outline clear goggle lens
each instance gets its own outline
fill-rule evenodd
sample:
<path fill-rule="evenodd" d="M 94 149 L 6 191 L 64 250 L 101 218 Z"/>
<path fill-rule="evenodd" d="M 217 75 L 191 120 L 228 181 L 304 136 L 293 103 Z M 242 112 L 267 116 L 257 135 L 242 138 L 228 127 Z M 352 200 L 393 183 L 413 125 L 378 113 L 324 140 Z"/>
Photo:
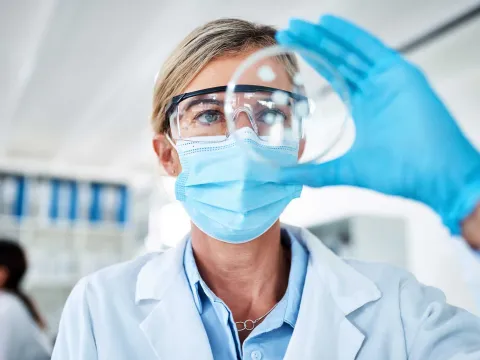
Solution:
<path fill-rule="evenodd" d="M 302 118 L 297 111 L 301 111 L 305 114 L 309 112 L 308 100 L 305 96 L 280 89 L 255 85 L 241 85 L 236 87 L 234 93 L 226 98 L 226 87 L 220 91 L 213 91 L 217 88 L 203 90 L 201 94 L 195 95 L 191 93 L 179 102 L 169 116 L 173 138 L 194 141 L 222 141 L 233 132 L 244 127 L 250 127 L 261 138 L 266 139 L 273 135 L 278 137 L 279 132 L 289 132 L 290 136 L 298 141 L 302 136 Z M 225 108 L 229 112 L 235 124 L 233 129 L 228 123 Z M 284 139 L 283 134 L 278 140 Z"/>

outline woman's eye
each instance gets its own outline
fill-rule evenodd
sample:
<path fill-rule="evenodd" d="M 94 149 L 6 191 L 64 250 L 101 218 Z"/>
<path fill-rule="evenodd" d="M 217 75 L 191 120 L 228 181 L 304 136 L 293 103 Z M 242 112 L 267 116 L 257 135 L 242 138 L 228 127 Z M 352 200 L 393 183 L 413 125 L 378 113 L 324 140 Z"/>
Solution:
<path fill-rule="evenodd" d="M 211 110 L 202 113 L 196 116 L 195 120 L 205 125 L 209 125 L 218 122 L 222 121 L 223 117 L 223 114 L 217 111 Z"/>
<path fill-rule="evenodd" d="M 282 123 L 286 121 L 287 117 L 282 111 L 274 109 L 264 110 L 260 115 L 258 119 L 267 125 L 272 125 L 278 123 Z"/>

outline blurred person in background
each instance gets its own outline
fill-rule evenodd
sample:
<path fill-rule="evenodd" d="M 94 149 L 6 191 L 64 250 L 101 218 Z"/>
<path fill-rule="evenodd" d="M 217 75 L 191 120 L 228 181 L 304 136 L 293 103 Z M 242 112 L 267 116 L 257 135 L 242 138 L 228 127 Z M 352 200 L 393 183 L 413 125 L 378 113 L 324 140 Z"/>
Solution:
<path fill-rule="evenodd" d="M 339 259 L 308 231 L 280 224 L 278 218 L 289 202 L 299 196 L 302 184 L 317 186 L 347 183 L 392 195 L 401 195 L 431 205 L 454 233 L 464 227 L 469 242 L 474 246 L 479 222 L 475 209 L 479 200 L 475 195 L 480 156 L 467 141 L 420 71 L 401 56 L 355 25 L 333 16 L 325 16 L 316 24 L 299 21 L 291 23 L 290 28 L 278 33 L 271 27 L 234 19 L 213 21 L 193 31 L 174 51 L 164 65 L 156 81 L 152 119 L 155 132 L 154 147 L 159 160 L 168 175 L 177 177 L 176 194 L 192 220 L 191 232 L 180 245 L 161 254 L 153 254 L 102 270 L 81 280 L 74 289 L 65 306 L 53 358 L 57 360 L 104 359 L 226 359 L 331 359 L 354 360 L 387 359 L 436 360 L 480 358 L 480 319 L 464 310 L 448 305 L 441 291 L 421 284 L 408 272 L 386 265 Z M 272 91 L 282 91 L 293 102 L 296 95 L 289 92 L 294 58 L 284 57 L 265 65 L 276 68 L 277 78 L 267 86 L 263 83 L 246 83 L 236 96 L 238 136 L 228 136 L 223 104 L 226 85 L 239 65 L 255 51 L 276 44 L 276 42 L 299 44 L 330 58 L 351 85 L 353 114 L 357 127 L 357 141 L 347 156 L 332 163 L 291 169 L 278 173 L 244 154 L 236 141 L 252 143 L 267 155 L 295 159 L 302 150 L 300 144 L 272 149 L 257 139 L 255 128 L 268 125 L 263 119 L 272 109 L 288 118 L 289 109 L 273 102 Z M 337 50 L 337 56 L 331 55 L 329 45 Z M 345 52 L 338 57 L 338 48 Z"/>
<path fill-rule="evenodd" d="M 27 262 L 25 254 L 22 248 L 18 243 L 4 239 L 0 239 L 0 360 L 39 360 L 50 359 L 51 349 L 46 335 L 44 332 L 45 324 L 33 302 L 21 289 L 22 280 L 27 270 Z"/>

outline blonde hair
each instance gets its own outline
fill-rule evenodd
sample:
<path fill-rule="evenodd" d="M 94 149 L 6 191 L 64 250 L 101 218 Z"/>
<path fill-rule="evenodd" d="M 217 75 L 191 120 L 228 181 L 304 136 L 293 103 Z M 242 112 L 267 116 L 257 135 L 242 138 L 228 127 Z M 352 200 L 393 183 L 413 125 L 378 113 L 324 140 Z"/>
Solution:
<path fill-rule="evenodd" d="M 213 59 L 226 55 L 235 55 L 247 50 L 271 46 L 276 44 L 275 36 L 276 30 L 270 26 L 258 24 L 243 20 L 229 18 L 212 21 L 192 31 L 176 48 L 164 63 L 156 79 L 153 100 L 153 108 L 151 118 L 152 125 L 155 133 L 167 133 L 169 129 L 169 123 L 166 119 L 165 113 L 172 97 L 182 92 L 199 72 Z M 286 56 L 279 59 L 289 68 L 296 68 L 296 61 L 292 58 Z"/>

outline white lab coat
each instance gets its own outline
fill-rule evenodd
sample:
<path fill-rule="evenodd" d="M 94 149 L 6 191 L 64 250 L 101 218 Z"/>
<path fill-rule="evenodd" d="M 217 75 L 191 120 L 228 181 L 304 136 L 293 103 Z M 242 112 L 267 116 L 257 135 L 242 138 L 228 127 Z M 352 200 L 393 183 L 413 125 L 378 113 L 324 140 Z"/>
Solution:
<path fill-rule="evenodd" d="M 480 359 L 480 319 L 465 311 L 446 304 L 444 296 L 439 290 L 421 285 L 406 271 L 386 265 L 342 260 L 332 253 L 312 234 L 302 229 L 286 227 L 309 250 L 309 262 L 299 315 L 285 356 L 286 360 L 311 359 L 339 360 L 406 359 L 415 360 Z M 161 254 L 148 255 L 130 262 L 110 267 L 81 280 L 72 293 L 65 307 L 52 360 L 138 359 L 147 360 L 213 360 L 207 336 L 193 299 L 183 268 L 184 242 L 176 248 Z"/>
<path fill-rule="evenodd" d="M 47 337 L 34 321 L 22 302 L 13 294 L 0 290 L 0 360 L 45 360 L 50 359 L 51 348 Z"/>

